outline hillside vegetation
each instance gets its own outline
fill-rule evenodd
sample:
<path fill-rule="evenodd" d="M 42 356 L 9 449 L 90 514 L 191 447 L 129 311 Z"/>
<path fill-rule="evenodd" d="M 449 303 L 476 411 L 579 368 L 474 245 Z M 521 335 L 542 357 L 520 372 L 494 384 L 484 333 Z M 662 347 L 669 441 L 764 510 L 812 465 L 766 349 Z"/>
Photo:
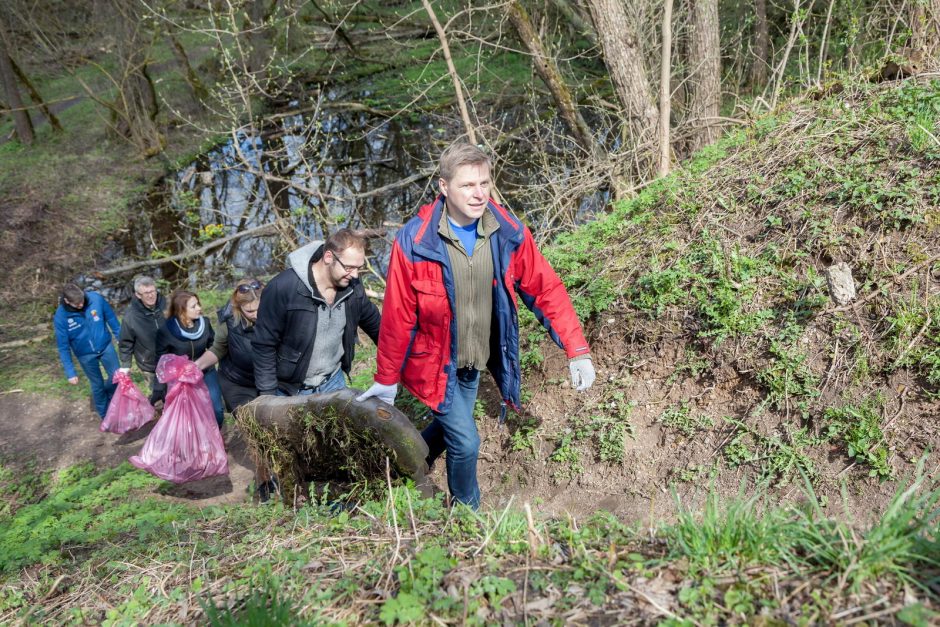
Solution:
<path fill-rule="evenodd" d="M 895 487 L 889 480 L 905 474 L 940 441 L 935 417 L 940 376 L 940 293 L 936 290 L 940 184 L 940 143 L 934 133 L 940 112 L 940 82 L 912 79 L 899 84 L 832 84 L 740 129 L 700 153 L 684 171 L 653 183 L 632 200 L 616 205 L 609 215 L 561 238 L 548 256 L 570 287 L 581 316 L 591 318 L 594 349 L 606 365 L 607 383 L 584 407 L 572 413 L 557 445 L 586 450 L 587 461 L 626 463 L 643 483 L 703 479 L 716 470 L 748 469 L 730 476 L 784 486 L 802 473 L 815 482 L 832 485 L 840 478 L 853 478 L 852 494 L 887 496 Z M 605 450 L 604 429 L 613 429 L 621 419 L 639 441 L 650 428 L 670 449 L 670 466 L 635 470 L 649 452 L 642 449 L 629 460 Z M 858 297 L 844 306 L 831 300 L 826 270 L 840 262 L 850 267 Z M 539 344 L 526 356 L 533 372 L 541 370 Z"/>
<path fill-rule="evenodd" d="M 916 79 L 892 84 L 833 84 L 734 131 L 679 172 L 655 182 L 599 219 L 564 236 L 547 250 L 586 321 L 602 381 L 584 398 L 558 384 L 563 362 L 530 324 L 525 377 L 527 413 L 511 417 L 508 432 L 482 426 L 488 443 L 481 469 L 488 496 L 484 513 L 447 509 L 403 485 L 384 491 L 384 499 L 357 503 L 334 493 L 294 511 L 279 506 L 193 508 L 163 496 L 167 486 L 124 465 L 100 474 L 90 466 L 35 476 L 6 472 L 1 478 L 0 552 L 4 556 L 0 622 L 55 623 L 361 624 L 623 623 L 709 624 L 932 623 L 940 590 L 937 465 L 936 391 L 940 380 L 940 314 L 935 283 L 939 143 L 934 134 L 940 108 L 940 83 Z M 823 271 L 838 261 L 850 265 L 859 293 L 852 306 L 832 303 Z M 583 495 L 581 506 L 551 519 L 538 505 L 559 492 Z M 600 493 L 634 502 L 614 514 L 601 511 Z"/>

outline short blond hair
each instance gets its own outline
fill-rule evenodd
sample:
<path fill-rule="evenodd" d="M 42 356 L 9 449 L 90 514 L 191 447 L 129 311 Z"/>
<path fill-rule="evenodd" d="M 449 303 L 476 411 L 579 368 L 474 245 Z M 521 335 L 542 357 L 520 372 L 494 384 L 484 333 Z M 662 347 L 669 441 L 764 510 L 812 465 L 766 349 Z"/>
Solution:
<path fill-rule="evenodd" d="M 457 169 L 465 165 L 486 165 L 491 168 L 491 159 L 482 149 L 464 140 L 458 140 L 453 143 L 442 152 L 439 163 L 440 177 L 444 180 L 449 182 L 456 173 Z"/>

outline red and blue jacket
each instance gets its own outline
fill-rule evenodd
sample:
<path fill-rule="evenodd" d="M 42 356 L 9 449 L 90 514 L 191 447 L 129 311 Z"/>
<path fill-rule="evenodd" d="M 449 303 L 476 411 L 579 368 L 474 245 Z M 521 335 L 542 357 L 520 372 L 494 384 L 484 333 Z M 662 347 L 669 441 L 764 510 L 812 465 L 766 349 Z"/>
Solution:
<path fill-rule="evenodd" d="M 379 337 L 376 382 L 387 385 L 401 383 L 419 400 L 436 412 L 447 412 L 451 405 L 456 384 L 457 358 L 457 328 L 453 305 L 455 301 L 453 271 L 438 227 L 445 204 L 443 195 L 424 207 L 398 233 L 392 248 Z M 518 408 L 521 388 L 517 294 L 570 358 L 590 353 L 579 321 L 563 284 L 537 247 L 530 231 L 521 221 L 491 199 L 488 206 L 500 225 L 489 241 L 494 263 L 493 295 L 494 313 L 491 329 L 489 369 L 499 387 L 504 403 Z"/>

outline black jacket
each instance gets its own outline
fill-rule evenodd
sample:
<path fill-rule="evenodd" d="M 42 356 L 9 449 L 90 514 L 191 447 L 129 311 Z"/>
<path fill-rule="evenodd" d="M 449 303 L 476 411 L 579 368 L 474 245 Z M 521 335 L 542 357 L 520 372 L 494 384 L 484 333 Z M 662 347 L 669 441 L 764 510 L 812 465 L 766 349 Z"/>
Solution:
<path fill-rule="evenodd" d="M 290 254 L 289 259 L 291 267 L 277 275 L 264 289 L 253 339 L 255 384 L 260 394 L 274 394 L 277 388 L 293 396 L 301 386 L 306 376 L 315 341 L 319 304 L 314 300 L 308 275 L 311 262 L 319 259 L 323 253 L 322 242 L 313 242 Z M 341 369 L 349 375 L 354 355 L 358 327 L 362 328 L 377 345 L 381 315 L 376 306 L 369 300 L 361 283 L 355 279 L 336 295 L 337 301 L 345 299 L 346 322 L 342 342 L 344 351 L 341 361 Z"/>
<path fill-rule="evenodd" d="M 227 352 L 219 363 L 219 370 L 220 374 L 239 386 L 255 387 L 254 372 L 254 360 L 251 340 L 254 336 L 254 325 L 246 326 L 236 320 L 230 303 L 218 311 L 219 323 L 227 326 Z"/>
<path fill-rule="evenodd" d="M 194 340 L 186 339 L 175 333 L 172 327 L 179 328 L 173 323 L 175 319 L 166 320 L 157 333 L 157 358 L 165 354 L 183 355 L 194 361 L 204 353 L 213 343 L 215 334 L 210 321 L 206 316 L 200 317 L 205 322 L 205 327 L 200 337 Z"/>
<path fill-rule="evenodd" d="M 148 308 L 135 296 L 125 312 L 121 325 L 121 331 L 119 337 L 119 344 L 120 362 L 122 367 L 130 368 L 132 356 L 142 371 L 149 373 L 154 373 L 157 361 L 156 342 L 157 334 L 164 321 L 165 298 L 160 294 L 153 309 Z"/>

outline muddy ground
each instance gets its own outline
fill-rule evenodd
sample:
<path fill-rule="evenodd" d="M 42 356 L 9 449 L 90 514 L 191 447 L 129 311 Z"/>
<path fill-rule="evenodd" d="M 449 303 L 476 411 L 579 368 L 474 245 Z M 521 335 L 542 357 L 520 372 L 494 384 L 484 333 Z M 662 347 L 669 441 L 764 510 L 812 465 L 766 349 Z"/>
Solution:
<path fill-rule="evenodd" d="M 479 466 L 484 509 L 501 509 L 512 503 L 515 508 L 527 502 L 544 515 L 570 515 L 581 518 L 603 509 L 644 527 L 674 517 L 678 503 L 699 506 L 712 486 L 725 496 L 754 494 L 756 475 L 752 467 L 722 468 L 714 477 L 694 470 L 721 463 L 721 452 L 734 430 L 719 419 L 722 414 L 745 419 L 760 395 L 731 371 L 704 379 L 671 377 L 683 353 L 677 346 L 651 347 L 626 359 L 623 334 L 613 333 L 593 344 L 599 379 L 588 393 L 577 393 L 568 386 L 566 360 L 558 349 L 545 344 L 546 363 L 526 377 L 526 387 L 533 392 L 522 416 L 511 417 L 507 425 L 498 426 L 498 396 L 489 375 L 482 375 L 481 395 L 489 416 L 478 423 L 483 441 Z M 84 394 L 59 395 L 8 391 L 0 392 L 0 459 L 9 467 L 54 470 L 89 461 L 101 468 L 115 467 L 139 451 L 151 426 L 120 436 L 98 431 L 99 421 Z M 597 411 L 595 404 L 619 388 L 637 405 L 629 416 L 634 435 L 626 438 L 624 464 L 606 464 L 597 460 L 589 443 L 579 445 L 584 473 L 574 478 L 558 477 L 564 465 L 548 460 L 573 416 Z M 884 509 L 899 483 L 871 478 L 837 446 L 813 458 L 819 474 L 815 487 L 831 515 L 867 521 Z M 167 483 L 153 490 L 157 496 L 200 506 L 225 503 L 253 502 L 254 467 L 244 441 L 229 415 L 222 430 L 229 457 L 230 475 L 177 486 Z M 911 460 L 940 443 L 940 428 L 932 418 L 940 409 L 937 401 L 904 397 L 903 408 L 899 398 L 887 406 L 898 412 L 887 433 L 892 446 L 892 462 L 902 480 L 914 470 Z M 715 417 L 715 426 L 688 438 L 663 428 L 658 419 L 665 405 L 688 399 L 699 413 Z M 536 452 L 512 450 L 512 434 L 523 417 L 537 421 Z M 799 478 L 769 488 L 769 503 L 796 502 L 806 498 Z M 439 489 L 447 490 L 443 463 L 438 463 L 430 476 Z M 52 352 L 51 342 L 44 342 L 40 352 Z M 846 502 L 841 497 L 842 481 L 847 481 Z"/>

